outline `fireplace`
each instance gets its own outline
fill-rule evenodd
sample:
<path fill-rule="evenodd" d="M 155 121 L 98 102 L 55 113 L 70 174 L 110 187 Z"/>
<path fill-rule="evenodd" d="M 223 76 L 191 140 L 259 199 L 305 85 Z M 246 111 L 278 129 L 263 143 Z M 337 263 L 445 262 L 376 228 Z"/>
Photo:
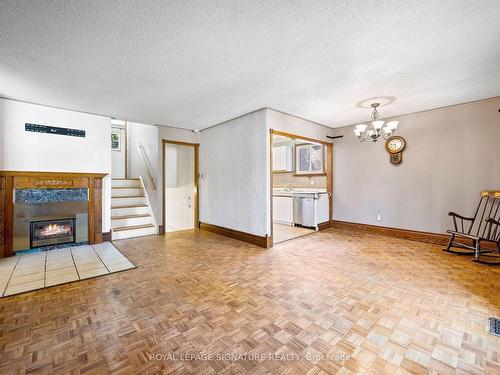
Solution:
<path fill-rule="evenodd" d="M 74 243 L 76 238 L 76 228 L 75 217 L 71 218 L 38 220 L 30 222 L 30 248 L 54 245 L 69 243 Z"/>
<path fill-rule="evenodd" d="M 35 239 L 35 246 L 39 241 L 56 242 L 70 241 L 70 234 L 67 226 L 72 224 L 71 239 L 78 243 L 101 243 L 103 239 L 102 227 L 103 201 L 103 178 L 107 175 L 103 173 L 46 172 L 34 171 L 6 171 L 0 170 L 0 258 L 14 255 L 18 251 L 29 250 L 33 245 L 31 240 L 32 222 L 51 220 L 75 219 L 70 223 L 55 223 L 63 225 L 63 230 L 51 227 L 39 233 L 43 236 Z M 62 245 L 57 244 L 39 248 L 46 249 L 62 246 L 72 246 L 72 244 Z M 36 225 L 36 229 L 43 229 Z"/>
<path fill-rule="evenodd" d="M 33 248 L 58 247 L 63 244 L 88 242 L 88 189 L 68 189 L 15 189 L 14 194 L 15 200 L 13 214 L 13 247 L 15 251 L 19 251 Z"/>

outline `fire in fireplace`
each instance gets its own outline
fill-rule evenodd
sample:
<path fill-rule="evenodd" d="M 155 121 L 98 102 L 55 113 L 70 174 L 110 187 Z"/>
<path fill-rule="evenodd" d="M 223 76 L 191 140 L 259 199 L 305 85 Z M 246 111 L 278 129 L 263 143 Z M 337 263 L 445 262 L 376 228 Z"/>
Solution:
<path fill-rule="evenodd" d="M 46 220 L 32 221 L 30 224 L 30 248 L 75 242 L 76 235 L 75 231 L 76 229 L 75 218 L 65 218 L 67 219 Z"/>

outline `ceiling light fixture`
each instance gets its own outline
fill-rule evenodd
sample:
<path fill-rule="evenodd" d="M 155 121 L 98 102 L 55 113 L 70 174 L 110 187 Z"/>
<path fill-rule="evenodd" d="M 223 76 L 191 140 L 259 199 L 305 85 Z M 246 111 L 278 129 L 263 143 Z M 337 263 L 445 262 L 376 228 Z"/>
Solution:
<path fill-rule="evenodd" d="M 386 123 L 382 120 L 379 120 L 379 113 L 376 107 L 379 107 L 380 103 L 372 103 L 371 106 L 373 109 L 371 116 L 371 122 L 369 125 L 365 124 L 359 124 L 355 126 L 354 132 L 357 137 L 359 141 L 364 142 L 369 136 L 373 142 L 376 142 L 380 136 L 387 140 L 394 134 L 397 128 L 399 121 L 390 121 Z"/>

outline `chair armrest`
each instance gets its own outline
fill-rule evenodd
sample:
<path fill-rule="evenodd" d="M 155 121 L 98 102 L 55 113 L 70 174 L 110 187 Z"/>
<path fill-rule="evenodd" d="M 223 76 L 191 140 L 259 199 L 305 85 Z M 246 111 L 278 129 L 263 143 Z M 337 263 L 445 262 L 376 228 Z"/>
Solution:
<path fill-rule="evenodd" d="M 450 216 L 457 217 L 464 220 L 472 221 L 475 219 L 473 218 L 465 217 L 454 212 L 449 212 L 448 215 Z"/>
<path fill-rule="evenodd" d="M 485 221 L 488 223 L 489 223 L 493 224 L 498 225 L 500 226 L 500 222 L 491 218 L 489 218 Z"/>
<path fill-rule="evenodd" d="M 493 240 L 497 233 L 498 229 L 499 225 L 500 227 L 500 222 L 490 217 L 484 221 L 486 222 L 487 237 L 489 240 Z M 495 240 L 498 241 L 498 240 L 499 239 Z"/>

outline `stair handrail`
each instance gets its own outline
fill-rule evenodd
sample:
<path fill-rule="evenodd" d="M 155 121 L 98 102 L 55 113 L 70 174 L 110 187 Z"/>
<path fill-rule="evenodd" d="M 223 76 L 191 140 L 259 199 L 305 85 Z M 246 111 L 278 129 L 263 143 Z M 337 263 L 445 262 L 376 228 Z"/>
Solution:
<path fill-rule="evenodd" d="M 144 149 L 143 145 L 139 142 L 137 142 L 138 148 L 144 164 L 145 166 L 146 171 L 148 175 L 148 181 L 150 182 L 152 190 L 156 190 L 157 189 L 154 176 L 153 170 L 145 149 Z"/>

